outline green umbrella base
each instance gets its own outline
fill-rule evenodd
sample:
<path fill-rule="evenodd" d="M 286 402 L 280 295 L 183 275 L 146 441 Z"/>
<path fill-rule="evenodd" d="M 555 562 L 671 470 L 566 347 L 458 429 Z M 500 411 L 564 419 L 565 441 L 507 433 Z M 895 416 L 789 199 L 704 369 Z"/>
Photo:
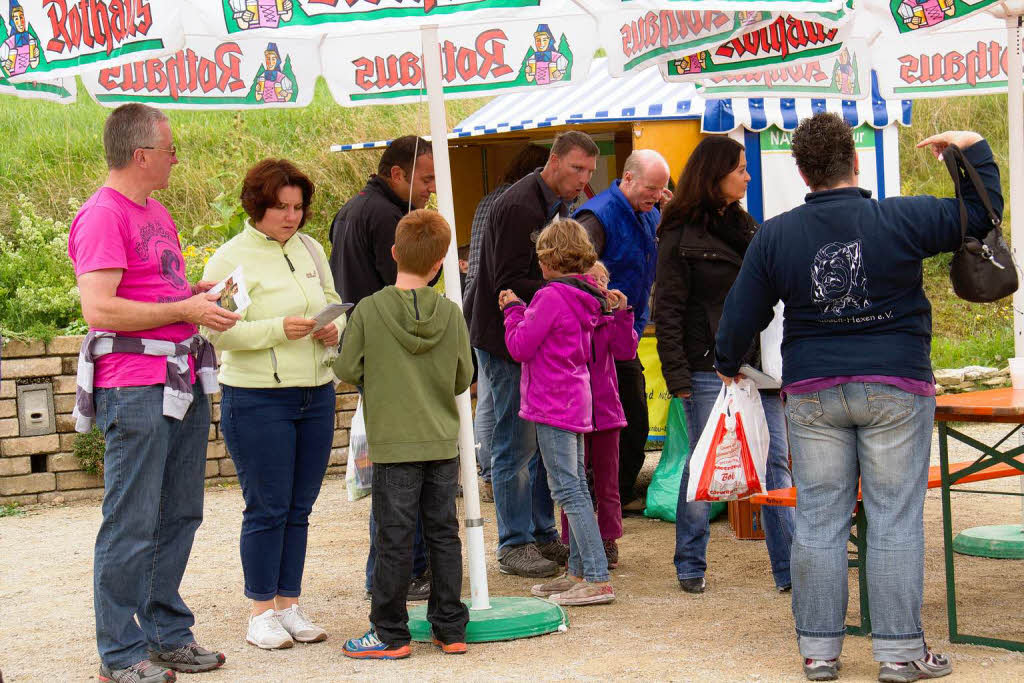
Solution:
<path fill-rule="evenodd" d="M 1024 559 L 1024 525 L 993 525 L 991 526 L 981 526 L 967 529 L 958 534 L 953 541 L 953 549 L 958 553 L 968 555 L 1000 559 Z"/>
<path fill-rule="evenodd" d="M 568 617 L 563 608 L 543 599 L 532 597 L 492 597 L 490 601 L 491 608 L 486 610 L 470 610 L 470 620 L 467 626 L 467 642 L 472 643 L 510 640 L 541 635 L 568 629 Z M 413 641 L 428 643 L 431 639 L 431 627 L 426 618 L 426 603 L 409 608 L 409 628 Z M 468 608 L 470 601 L 464 601 Z"/>

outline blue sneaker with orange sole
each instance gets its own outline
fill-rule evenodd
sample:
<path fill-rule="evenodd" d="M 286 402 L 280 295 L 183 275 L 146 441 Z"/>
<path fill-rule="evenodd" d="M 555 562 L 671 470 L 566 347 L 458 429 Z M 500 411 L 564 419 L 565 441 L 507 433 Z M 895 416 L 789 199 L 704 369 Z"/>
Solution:
<path fill-rule="evenodd" d="M 409 644 L 399 645 L 391 645 L 380 640 L 374 630 L 370 630 L 360 638 L 347 640 L 342 648 L 344 656 L 360 659 L 389 659 L 387 660 L 406 658 L 410 656 L 411 652 Z"/>

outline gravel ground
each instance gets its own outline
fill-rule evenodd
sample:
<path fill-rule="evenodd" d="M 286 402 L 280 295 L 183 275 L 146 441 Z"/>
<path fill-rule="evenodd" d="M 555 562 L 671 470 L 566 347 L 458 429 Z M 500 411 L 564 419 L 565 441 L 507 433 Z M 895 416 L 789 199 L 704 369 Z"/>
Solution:
<path fill-rule="evenodd" d="M 386 678 L 390 680 L 512 679 L 802 681 L 788 597 L 774 591 L 763 542 L 736 540 L 727 522 L 714 522 L 709 550 L 708 593 L 698 597 L 679 592 L 672 565 L 674 526 L 645 518 L 626 519 L 620 568 L 613 573 L 618 600 L 611 605 L 571 609 L 568 632 L 511 642 L 473 645 L 464 657 L 445 656 L 428 644 L 414 644 L 412 658 L 396 662 L 356 662 L 340 654 L 342 640 L 365 631 L 369 604 L 363 599 L 362 574 L 367 548 L 368 500 L 348 503 L 341 479 L 327 480 L 312 519 L 303 598 L 304 608 L 331 633 L 327 642 L 274 652 L 259 651 L 243 642 L 248 606 L 241 593 L 241 572 L 237 549 L 242 500 L 236 486 L 208 490 L 205 521 L 198 534 L 181 592 L 196 614 L 198 640 L 228 654 L 224 668 L 198 677 L 204 682 L 264 680 L 278 681 Z M 0 520 L 0 605 L 0 666 L 6 681 L 95 679 L 97 670 L 91 594 L 92 546 L 101 517 L 98 503 L 29 508 L 26 513 Z M 924 621 L 930 645 L 953 655 L 956 680 L 999 681 L 1024 680 L 1024 654 L 948 643 L 939 493 L 928 493 L 925 509 L 927 539 Z M 1024 562 L 957 557 L 961 630 L 1024 641 Z M 1022 518 L 1019 497 L 954 495 L 954 530 L 981 524 L 1016 523 Z M 877 672 L 867 638 L 846 638 L 842 676 L 845 681 L 874 680 Z M 532 580 L 500 575 L 491 551 L 487 554 L 491 595 L 527 595 Z M 1011 478 L 980 485 L 988 490 L 1019 491 L 1019 479 Z M 487 548 L 494 548 L 493 506 L 485 504 Z M 850 619 L 857 617 L 856 582 L 851 572 Z M 968 432 L 991 442 L 993 427 L 970 427 Z M 969 453 L 954 449 L 953 459 L 970 459 Z M 649 478 L 657 456 L 653 456 L 642 476 Z"/>

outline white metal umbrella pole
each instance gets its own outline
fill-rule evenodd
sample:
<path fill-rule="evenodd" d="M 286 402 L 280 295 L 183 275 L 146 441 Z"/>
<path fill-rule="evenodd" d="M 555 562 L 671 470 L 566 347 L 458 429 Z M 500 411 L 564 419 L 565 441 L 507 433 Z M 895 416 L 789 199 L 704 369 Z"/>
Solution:
<path fill-rule="evenodd" d="M 1008 59 L 1007 71 L 1008 77 L 1008 123 L 1010 187 L 1011 241 L 1015 259 L 1018 264 L 1024 263 L 1024 147 L 1021 143 L 1024 138 L 1024 95 L 1022 91 L 1021 14 L 1024 10 L 1024 3 L 1018 2 L 1006 9 L 1017 12 L 1006 16 Z M 1024 290 L 1018 289 L 1013 297 L 1015 357 L 1024 356 Z"/>
<path fill-rule="evenodd" d="M 1024 94 L 1021 43 L 1024 2 L 1016 1 L 1011 9 L 1018 13 L 1006 16 L 1008 59 L 1007 71 L 1008 79 L 1008 128 L 1010 179 L 1011 244 L 1016 263 L 1022 263 L 1021 256 L 1024 252 L 1024 143 Z M 1013 295 L 1015 357 L 1024 356 L 1024 292 L 1019 288 Z M 1024 496 L 1021 500 L 1022 525 L 1024 523 Z M 1024 478 L 1019 485 L 1024 495 Z"/>
<path fill-rule="evenodd" d="M 454 201 L 447 141 L 447 129 L 446 112 L 441 81 L 441 67 L 437 25 L 430 25 L 421 28 L 423 75 L 428 97 L 431 135 L 439 211 L 452 228 L 452 237 L 443 265 L 446 296 L 462 309 L 463 305 L 456 242 Z M 468 559 L 472 610 L 490 609 L 486 569 L 483 527 L 478 487 L 470 392 L 466 391 L 456 398 L 460 421 L 459 439 L 466 534 L 466 552 Z"/>
<path fill-rule="evenodd" d="M 1019 264 L 1024 263 L 1024 177 L 1024 147 L 1021 143 L 1024 138 L 1024 71 L 1021 52 L 1022 24 L 1024 20 L 1024 0 L 1010 0 L 990 10 L 994 15 L 1005 17 L 1007 32 L 1008 119 L 1010 212 L 1012 217 L 1011 230 L 1011 247 L 1015 262 Z M 1014 326 L 1014 356 L 1024 357 L 1024 289 L 1020 288 L 1013 294 Z M 1024 525 L 1024 496 L 1021 500 L 1021 518 Z M 1024 478 L 1019 485 L 1024 495 Z M 1024 444 L 1024 433 L 1020 438 Z"/>

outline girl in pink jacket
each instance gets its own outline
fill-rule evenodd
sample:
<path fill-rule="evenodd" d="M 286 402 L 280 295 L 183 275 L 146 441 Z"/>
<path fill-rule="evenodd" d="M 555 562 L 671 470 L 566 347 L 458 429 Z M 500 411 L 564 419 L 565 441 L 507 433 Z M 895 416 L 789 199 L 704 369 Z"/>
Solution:
<path fill-rule="evenodd" d="M 535 294 L 528 308 L 511 290 L 503 290 L 498 297 L 505 316 L 505 341 L 511 357 L 522 364 L 520 417 L 536 423 L 538 443 L 554 501 L 564 510 L 568 520 L 570 550 L 568 572 L 555 580 L 534 586 L 531 593 L 562 605 L 585 605 L 611 602 L 614 598 L 602 541 L 585 475 L 583 435 L 594 429 L 594 408 L 588 362 L 593 354 L 593 334 L 607 302 L 592 278 L 585 274 L 596 261 L 596 254 L 583 227 L 574 220 L 559 220 L 548 225 L 537 239 L 537 255 L 542 274 L 549 283 Z"/>
<path fill-rule="evenodd" d="M 616 569 L 619 560 L 617 541 L 623 534 L 621 505 L 619 487 L 619 434 L 626 421 L 619 395 L 615 362 L 635 359 L 639 340 L 633 326 L 634 320 L 632 309 L 620 307 L 603 315 L 593 334 L 592 355 L 588 362 L 590 375 L 593 406 L 593 431 L 584 435 L 585 455 L 585 468 L 591 482 L 598 524 L 609 569 Z M 588 272 L 600 289 L 606 291 L 610 278 L 607 268 L 599 260 Z M 568 543 L 569 528 L 567 518 L 563 510 L 561 525 L 563 543 Z"/>

